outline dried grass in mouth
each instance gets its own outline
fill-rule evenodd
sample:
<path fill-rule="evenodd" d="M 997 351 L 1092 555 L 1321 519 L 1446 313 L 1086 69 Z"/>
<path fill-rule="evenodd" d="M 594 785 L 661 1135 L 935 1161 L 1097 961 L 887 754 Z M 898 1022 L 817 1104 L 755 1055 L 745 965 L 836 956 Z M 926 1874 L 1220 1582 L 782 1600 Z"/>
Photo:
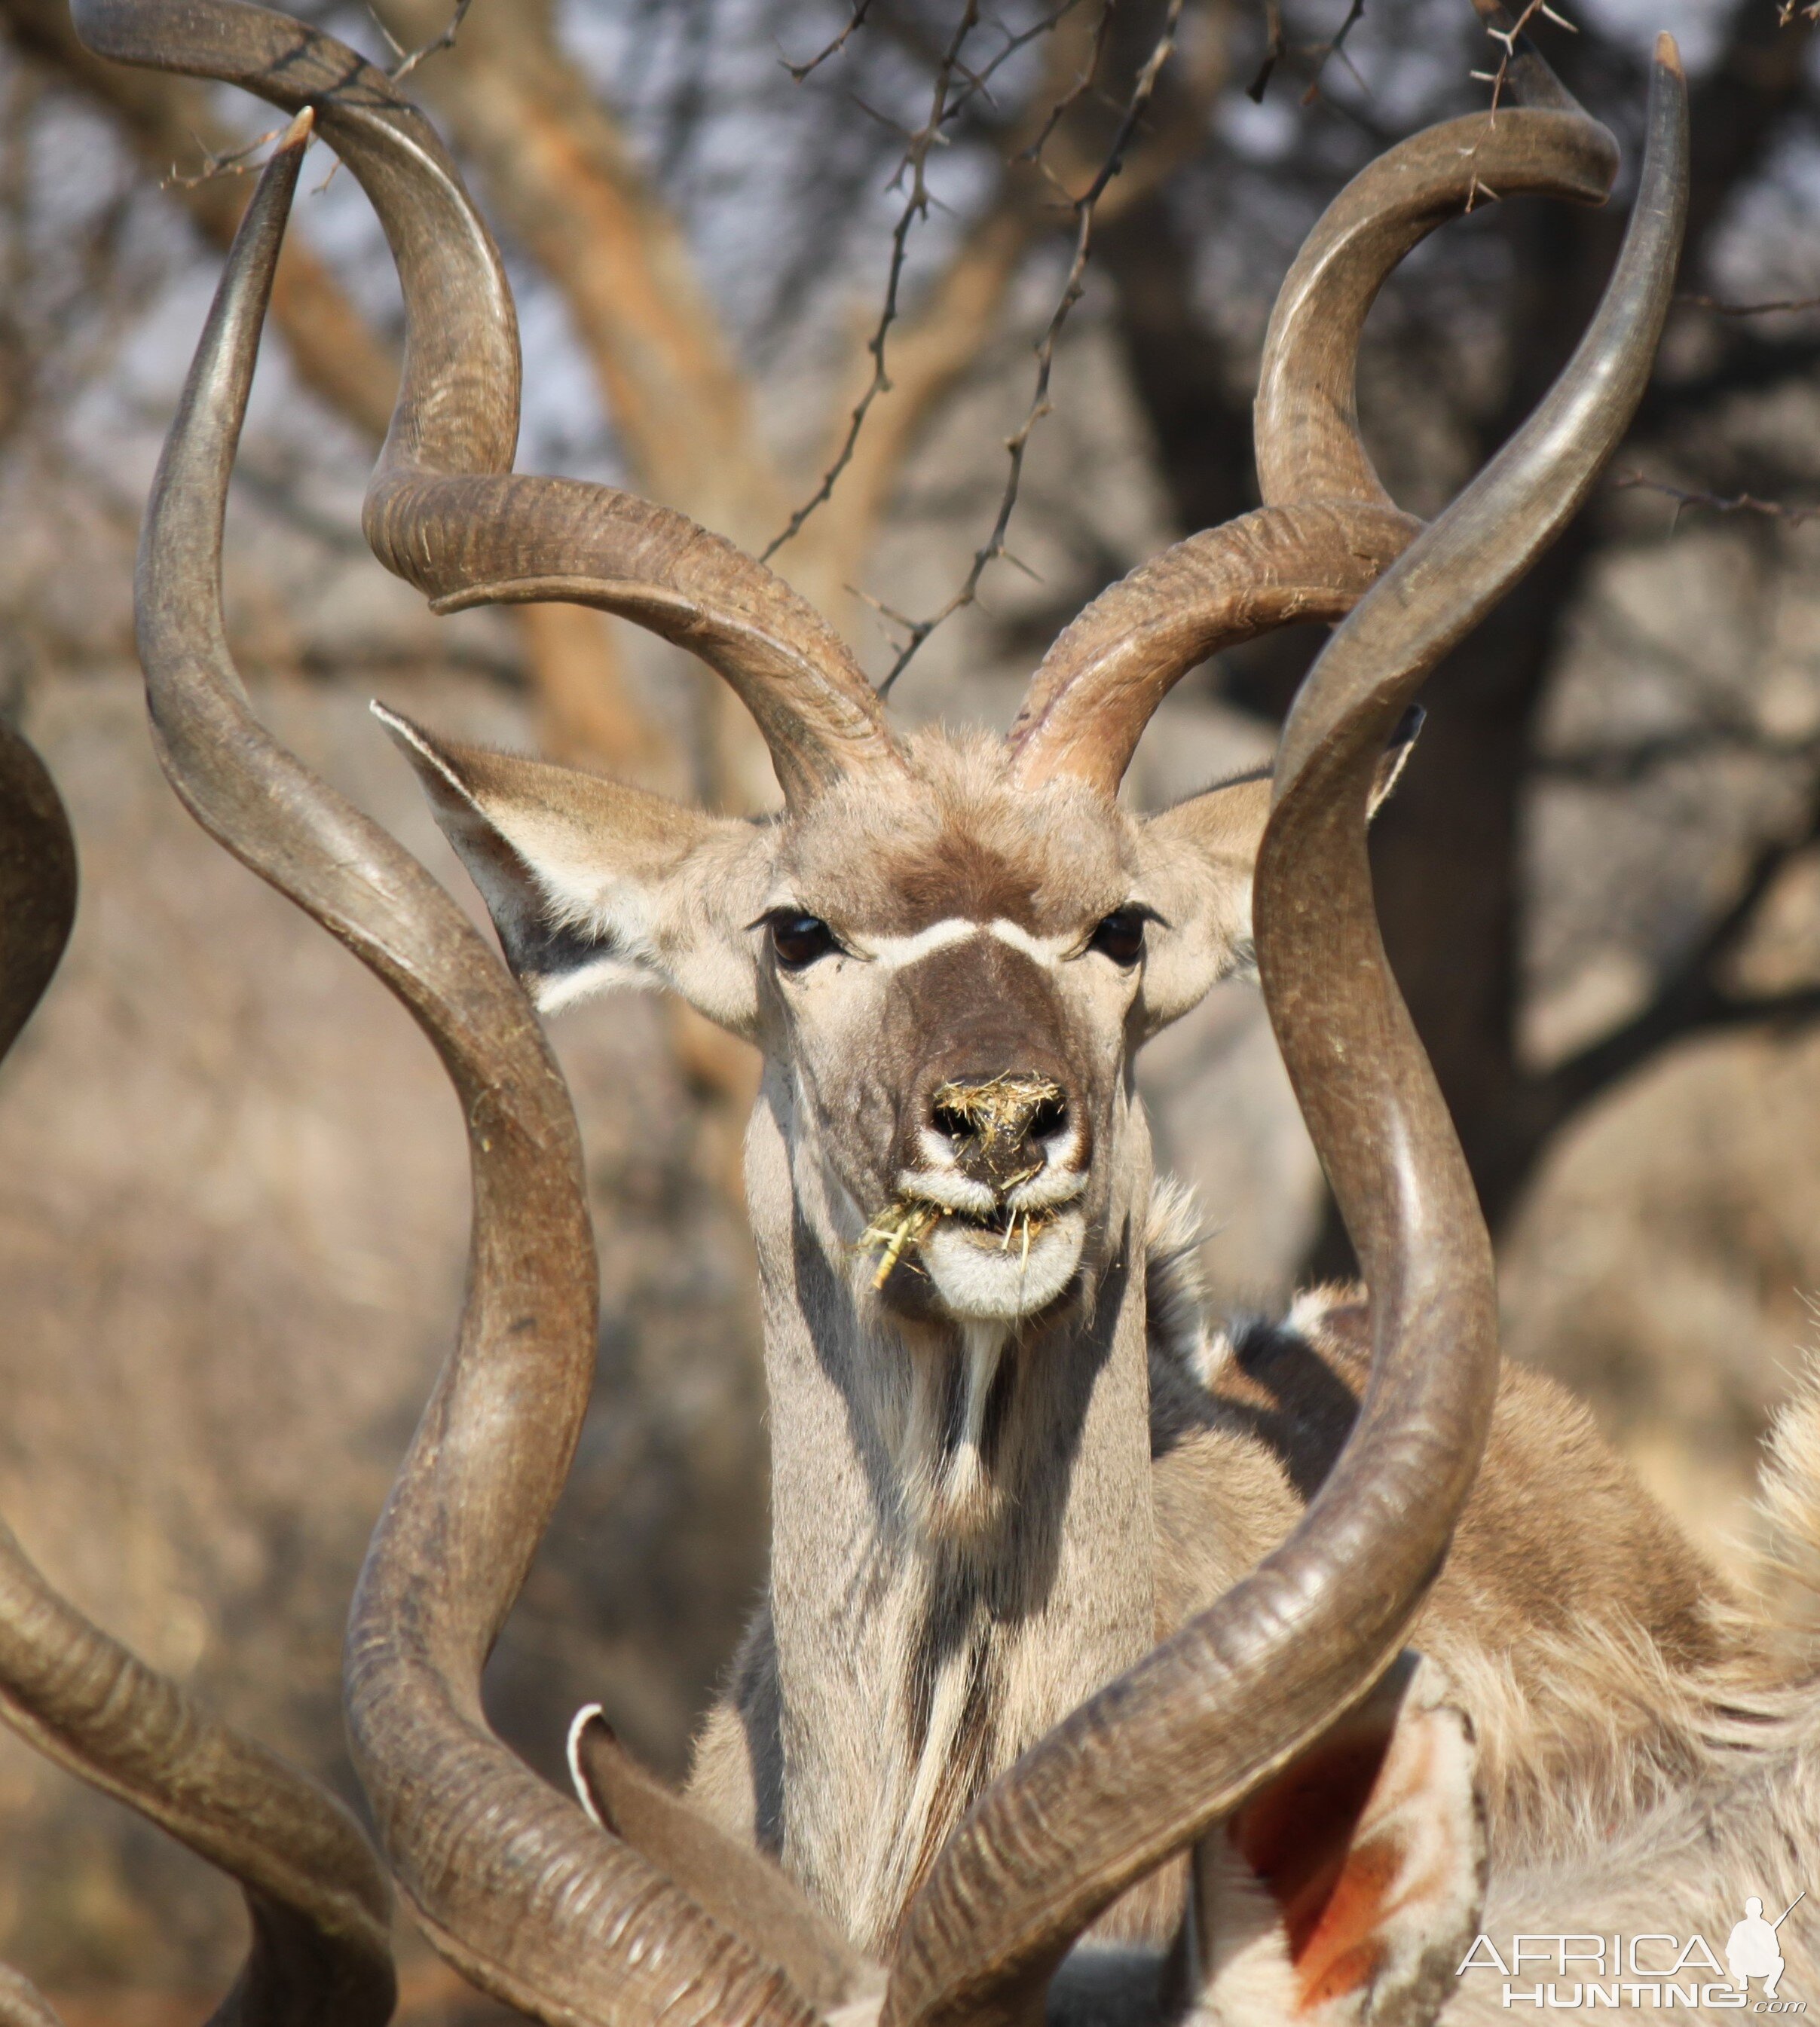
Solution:
<path fill-rule="evenodd" d="M 946 1214 L 983 1231 L 991 1228 L 984 1222 L 920 1201 L 899 1198 L 874 1216 L 856 1242 L 857 1251 L 879 1253 L 879 1263 L 873 1276 L 874 1288 L 881 1290 L 904 1253 L 918 1246 Z M 1032 1239 L 1052 1221 L 1054 1213 L 1042 1209 L 1021 1211 L 1012 1208 L 1006 1213 L 1006 1220 L 1001 1239 L 1000 1250 L 1010 1251 L 1015 1240 L 1021 1244 L 1022 1263 L 1027 1265 Z"/>
<path fill-rule="evenodd" d="M 1040 1106 L 1063 1102 L 1064 1093 L 1050 1079 L 1009 1073 L 984 1082 L 945 1084 L 935 1094 L 936 1106 L 965 1125 L 984 1150 L 993 1150 L 1002 1143 L 1017 1143 Z M 905 1253 L 917 1247 L 946 1214 L 983 1229 L 991 1229 L 986 1220 L 970 1218 L 914 1198 L 899 1197 L 875 1215 L 856 1242 L 861 1252 L 877 1252 L 879 1257 L 873 1284 L 881 1290 Z M 1007 1251 L 1019 1238 L 1025 1263 L 1035 1235 L 1049 1222 L 1052 1213 L 1006 1210 L 1001 1249 Z M 1039 1173 L 1044 1164 L 1040 1159 L 1026 1169 L 997 1177 L 1000 1189 L 1009 1189 Z"/>
<path fill-rule="evenodd" d="M 882 1288 L 906 1250 L 918 1244 L 939 1220 L 941 1213 L 932 1205 L 899 1198 L 875 1215 L 857 1242 L 861 1252 L 879 1251 L 880 1259 L 873 1279 L 875 1290 Z"/>

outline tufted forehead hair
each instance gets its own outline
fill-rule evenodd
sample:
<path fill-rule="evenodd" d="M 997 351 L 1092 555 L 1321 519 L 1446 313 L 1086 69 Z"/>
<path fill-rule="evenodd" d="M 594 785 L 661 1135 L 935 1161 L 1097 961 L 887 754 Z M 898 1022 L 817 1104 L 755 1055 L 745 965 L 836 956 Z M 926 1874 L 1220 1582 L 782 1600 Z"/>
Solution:
<path fill-rule="evenodd" d="M 789 822 L 779 847 L 778 873 L 792 900 L 841 928 L 883 935 L 913 934 L 946 918 L 1010 921 L 1035 935 L 1062 933 L 1127 899 L 1139 860 L 1137 826 L 1102 790 L 1064 777 L 1034 787 L 1013 781 L 1002 742 L 988 732 L 924 728 L 906 743 L 906 769 L 898 778 L 844 778 Z"/>

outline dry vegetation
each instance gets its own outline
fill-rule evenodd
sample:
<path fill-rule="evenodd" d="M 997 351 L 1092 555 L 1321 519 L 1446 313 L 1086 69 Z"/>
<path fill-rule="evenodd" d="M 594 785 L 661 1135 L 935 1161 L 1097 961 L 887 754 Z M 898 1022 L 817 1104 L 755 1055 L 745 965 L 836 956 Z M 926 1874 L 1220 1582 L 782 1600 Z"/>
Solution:
<path fill-rule="evenodd" d="M 480 0 L 411 79 L 460 152 L 515 264 L 530 367 L 526 465 L 618 476 L 762 551 L 850 633 L 904 714 L 1004 719 L 1037 651 L 1098 585 L 1169 539 L 1250 504 L 1247 397 L 1269 297 L 1299 236 L 1353 167 L 1424 120 L 1482 102 L 1486 44 L 1456 0 L 1253 2 L 880 0 L 862 15 L 757 0 Z M 86 886 L 72 954 L 0 1082 L 0 1505 L 43 1566 L 98 1619 L 346 1789 L 334 1687 L 340 1619 L 367 1528 L 448 1336 L 459 1298 L 467 1184 L 457 1123 L 416 1031 L 358 968 L 189 825 L 152 761 L 131 655 L 131 557 L 138 501 L 244 179 L 210 168 L 268 124 L 230 94 L 94 64 L 54 0 L 0 0 L 0 706 L 30 728 L 72 807 Z M 1683 304 L 1616 485 L 1431 688 L 1430 727 L 1376 842 L 1386 931 L 1504 1247 L 1511 1346 L 1586 1389 L 1660 1487 L 1719 1548 L 1742 1530 L 1748 1458 L 1820 1281 L 1820 99 L 1807 19 L 1748 0 L 1692 34 L 1696 188 Z M 600 1697 L 631 1743 L 674 1770 L 762 1571 L 764 1443 L 737 1146 L 753 1069 L 742 1048 L 661 1002 L 622 1000 L 556 1024 L 585 1132 L 606 1294 L 597 1397 L 567 1504 L 493 1669 L 501 1728 L 546 1768 L 574 1704 Z M 349 178 L 300 205 L 237 489 L 227 588 L 236 652 L 282 736 L 466 893 L 403 768 L 364 713 L 374 691 L 439 727 L 755 807 L 773 791 L 737 708 L 671 652 L 560 607 L 433 622 L 365 556 L 355 504 L 396 375 L 390 267 Z M 1392 286 L 1367 339 L 1366 423 L 1397 497 L 1431 510 L 1502 436 L 1560 364 L 1608 267 L 1619 219 L 1524 204 L 1452 229 Z M 0 1949 L 89 2020 L 159 2019 L 238 1953 L 234 1896 L 157 1837 L 0 1740 Z M 1200 1185 L 1219 1298 L 1265 1301 L 1345 1258 L 1256 1005 L 1227 988 L 1149 1059 L 1163 1157 Z M 1138 796 L 1160 803 L 1261 756 L 1312 644 L 1291 637 L 1200 672 L 1165 710 L 1133 774 Z M 1596 15 L 1549 52 L 1593 109 L 1630 135 L 1648 39 Z M 403 51 L 437 38 L 449 0 L 387 0 L 374 10 Z M 322 7 L 323 23 L 382 50 L 362 10 Z M 428 1972 L 415 2018 L 451 2003 Z"/>

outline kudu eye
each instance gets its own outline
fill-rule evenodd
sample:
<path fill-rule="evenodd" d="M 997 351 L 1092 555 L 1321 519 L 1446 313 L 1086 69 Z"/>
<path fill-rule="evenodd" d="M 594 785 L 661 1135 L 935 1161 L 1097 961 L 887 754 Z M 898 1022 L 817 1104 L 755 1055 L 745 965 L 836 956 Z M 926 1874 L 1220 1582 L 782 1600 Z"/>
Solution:
<path fill-rule="evenodd" d="M 828 925 L 819 918 L 799 910 L 784 909 L 774 911 L 766 918 L 773 951 L 779 963 L 785 970 L 800 970 L 838 947 L 837 941 Z"/>
<path fill-rule="evenodd" d="M 1098 923 L 1089 940 L 1088 947 L 1104 955 L 1121 967 L 1128 968 L 1137 962 L 1143 954 L 1146 910 L 1135 906 L 1113 910 Z"/>

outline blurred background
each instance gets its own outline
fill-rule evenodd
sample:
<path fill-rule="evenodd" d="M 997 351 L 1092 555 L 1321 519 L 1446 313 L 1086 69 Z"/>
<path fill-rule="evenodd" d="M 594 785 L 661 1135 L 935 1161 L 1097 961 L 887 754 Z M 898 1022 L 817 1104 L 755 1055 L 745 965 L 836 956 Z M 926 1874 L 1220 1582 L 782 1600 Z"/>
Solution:
<path fill-rule="evenodd" d="M 1249 401 L 1273 291 L 1319 210 L 1370 156 L 1431 120 L 1485 105 L 1501 51 L 1455 0 L 471 0 L 455 39 L 411 68 L 508 252 L 528 358 L 522 464 L 628 484 L 761 551 L 839 477 L 772 560 L 887 674 L 902 716 L 1006 723 L 1042 648 L 1087 598 L 1168 541 L 1254 504 Z M 1432 513 L 1522 418 L 1581 333 L 1622 231 L 1653 31 L 1677 31 L 1693 79 L 1694 194 L 1681 297 L 1632 439 L 1568 535 L 1430 685 L 1428 729 L 1374 844 L 1387 940 L 1460 1127 L 1500 1247 L 1508 1346 L 1572 1384 L 1715 1556 L 1748 1567 L 1753 1446 L 1812 1327 L 1820 1259 L 1820 90 L 1810 13 L 1770 0 L 1572 0 L 1572 29 L 1534 24 L 1571 87 L 1620 135 L 1630 167 L 1611 210 L 1488 202 L 1405 263 L 1371 316 L 1360 371 L 1366 435 L 1398 500 Z M 156 452 L 248 183 L 235 157 L 273 118 L 237 94 L 94 63 L 54 0 L 0 1 L 0 704 L 39 744 L 72 808 L 85 882 L 71 954 L 0 1084 L 0 1505 L 42 1567 L 97 1619 L 349 1794 L 335 1688 L 341 1617 L 368 1529 L 453 1328 L 464 1257 L 467 1179 L 455 1106 L 415 1028 L 357 964 L 193 828 L 153 760 L 131 643 L 132 548 Z M 766 1438 L 737 1150 L 755 1073 L 744 1048 L 658 999 L 618 998 L 555 1022 L 585 1135 L 604 1291 L 596 1398 L 566 1503 L 490 1672 L 496 1720 L 535 1765 L 554 1770 L 568 1714 L 596 1697 L 640 1752 L 675 1774 L 763 1570 Z M 231 508 L 226 589 L 234 650 L 277 733 L 474 899 L 365 703 L 374 694 L 437 727 L 744 810 L 774 796 L 762 752 L 728 699 L 684 658 L 596 615 L 546 607 L 437 622 L 365 552 L 357 503 L 395 383 L 399 308 L 391 264 L 360 191 L 319 148 L 308 164 Z M 161 1837 L 0 1737 L 0 1948 L 84 2023 L 192 2020 L 243 1947 L 236 1896 Z M 1265 1306 L 1347 1259 L 1254 995 L 1230 987 L 1152 1046 L 1143 1069 L 1164 1160 L 1198 1187 L 1217 1302 Z M 1263 758 L 1316 639 L 1290 633 L 1198 670 L 1146 739 L 1129 793 L 1154 807 Z M 395 68 L 449 26 L 452 0 L 300 9 Z M 450 1988 L 413 1957 L 413 2018 L 449 2017 Z M 1028 444 L 999 554 L 1013 438 Z"/>

